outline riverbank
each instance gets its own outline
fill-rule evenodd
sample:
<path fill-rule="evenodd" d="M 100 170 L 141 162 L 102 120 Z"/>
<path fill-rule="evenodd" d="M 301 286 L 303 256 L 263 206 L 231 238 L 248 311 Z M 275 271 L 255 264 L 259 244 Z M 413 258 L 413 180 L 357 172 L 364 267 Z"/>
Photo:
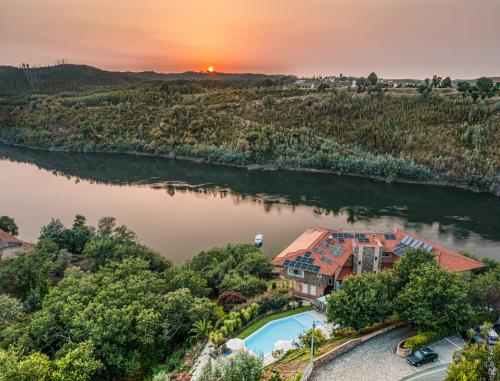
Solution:
<path fill-rule="evenodd" d="M 213 165 L 236 168 L 245 169 L 249 171 L 264 171 L 269 172 L 280 171 L 328 174 L 338 176 L 345 176 L 369 179 L 380 182 L 389 183 L 418 184 L 417 185 L 451 187 L 471 191 L 475 193 L 487 193 L 500 197 L 500 181 L 493 189 L 482 189 L 457 182 L 437 180 L 420 181 L 394 177 L 385 177 L 346 172 L 332 171 L 327 169 L 289 166 L 284 166 L 274 163 L 241 165 L 223 162 L 205 160 L 202 158 L 190 156 L 172 154 L 168 155 L 163 154 L 132 151 L 119 151 L 107 150 L 73 151 L 61 148 L 50 148 L 50 149 L 34 146 L 15 143 L 0 139 L 0 143 L 9 146 L 51 152 L 77 153 L 92 154 L 114 154 L 136 156 L 154 157 L 172 160 L 188 161 Z"/>

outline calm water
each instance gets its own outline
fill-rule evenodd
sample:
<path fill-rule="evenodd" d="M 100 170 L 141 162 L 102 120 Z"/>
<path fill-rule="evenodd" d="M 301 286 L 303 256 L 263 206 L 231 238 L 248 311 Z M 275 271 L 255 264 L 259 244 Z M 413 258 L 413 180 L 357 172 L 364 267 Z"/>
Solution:
<path fill-rule="evenodd" d="M 422 186 L 406 184 L 389 184 L 365 179 L 322 174 L 287 172 L 261 172 L 158 158 L 123 155 L 54 153 L 0 145 L 0 172 L 4 187 L 0 187 L 0 215 L 6 214 L 14 217 L 20 227 L 20 237 L 31 242 L 37 239 L 40 227 L 54 217 L 60 218 L 65 224 L 70 224 L 75 214 L 84 214 L 93 225 L 101 216 L 112 216 L 138 233 L 141 240 L 175 262 L 187 259 L 204 249 L 229 243 L 253 242 L 254 235 L 261 232 L 265 236 L 263 251 L 270 256 L 275 255 L 306 228 L 312 226 L 352 229 L 378 229 L 398 226 L 458 250 L 467 250 L 481 257 L 488 256 L 500 259 L 500 198 L 447 187 Z"/>

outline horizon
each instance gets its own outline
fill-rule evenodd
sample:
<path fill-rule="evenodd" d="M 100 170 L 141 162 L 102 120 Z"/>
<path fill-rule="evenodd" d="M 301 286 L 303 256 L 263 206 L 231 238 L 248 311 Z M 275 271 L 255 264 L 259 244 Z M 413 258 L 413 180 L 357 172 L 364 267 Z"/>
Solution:
<path fill-rule="evenodd" d="M 332 77 L 338 78 L 340 74 L 342 74 L 346 77 L 366 77 L 369 73 L 363 75 L 357 76 L 347 73 L 329 74 L 317 75 L 304 76 L 291 73 L 286 74 L 282 73 L 243 72 L 223 72 L 215 70 L 211 72 L 207 70 L 201 70 L 187 69 L 183 71 L 167 72 L 151 70 L 131 70 L 127 69 L 121 70 L 113 70 L 91 65 L 86 63 L 68 62 L 60 63 L 56 62 L 52 64 L 40 65 L 32 65 L 27 62 L 23 62 L 22 64 L 28 64 L 31 69 L 42 68 L 48 68 L 63 65 L 88 66 L 100 70 L 117 73 L 153 73 L 163 75 L 178 75 L 188 73 L 211 75 L 223 74 L 224 75 L 257 75 L 280 76 L 289 76 L 298 78 L 311 79 L 315 77 L 327 78 Z M 412 77 L 386 77 L 378 76 L 379 78 L 397 80 L 415 80 L 422 81 L 426 79 L 430 79 L 435 73 L 424 78 Z M 476 77 L 472 78 L 458 78 L 450 77 L 453 81 L 460 80 L 473 81 L 480 77 L 499 78 L 500 75 L 479 75 Z M 8 66 L 18 68 L 20 68 L 21 64 L 16 65 L 0 65 L 0 66 Z"/>
<path fill-rule="evenodd" d="M 464 0 L 408 0 L 403 3 L 398 0 L 312 0 L 306 5 L 299 0 L 279 0 L 274 2 L 242 0 L 236 3 L 225 0 L 206 2 L 191 0 L 182 3 L 154 0 L 145 5 L 137 0 L 113 1 L 102 3 L 97 0 L 75 0 L 69 5 L 63 0 L 49 0 L 43 3 L 33 0 L 2 0 L 2 12 L 0 16 L 0 65 L 19 66 L 23 61 L 32 65 L 52 65 L 56 59 L 65 58 L 71 63 L 81 63 L 111 71 L 153 71 L 163 73 L 201 72 L 212 66 L 220 73 L 254 73 L 305 76 L 366 76 L 372 71 L 385 78 L 422 79 L 436 75 L 464 79 L 500 75 L 500 50 L 498 45 L 500 4 L 497 0 L 479 0 L 475 2 Z"/>

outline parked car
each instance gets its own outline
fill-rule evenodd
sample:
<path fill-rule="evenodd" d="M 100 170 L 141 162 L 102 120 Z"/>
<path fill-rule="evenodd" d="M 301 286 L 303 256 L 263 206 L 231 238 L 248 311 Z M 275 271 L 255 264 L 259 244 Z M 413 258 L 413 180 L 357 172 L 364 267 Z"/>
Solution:
<path fill-rule="evenodd" d="M 438 354 L 431 350 L 431 349 L 427 347 L 422 349 L 414 351 L 413 353 L 406 357 L 406 360 L 412 365 L 418 367 L 426 363 L 436 361 L 438 358 Z"/>

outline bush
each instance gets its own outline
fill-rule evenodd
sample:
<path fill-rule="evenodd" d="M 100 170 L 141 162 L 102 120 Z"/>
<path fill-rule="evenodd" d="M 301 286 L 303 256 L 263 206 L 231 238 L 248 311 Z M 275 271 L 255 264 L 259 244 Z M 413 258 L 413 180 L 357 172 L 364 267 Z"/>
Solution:
<path fill-rule="evenodd" d="M 416 350 L 421 348 L 429 344 L 434 341 L 438 338 L 438 334 L 434 332 L 430 332 L 426 331 L 428 332 L 421 332 L 411 337 L 405 341 L 404 346 L 405 349 L 409 349 Z"/>
<path fill-rule="evenodd" d="M 216 303 L 221 306 L 225 312 L 227 312 L 233 309 L 236 305 L 241 304 L 246 302 L 246 299 L 241 293 L 237 292 L 230 291 L 226 291 L 221 294 L 217 299 Z"/>

